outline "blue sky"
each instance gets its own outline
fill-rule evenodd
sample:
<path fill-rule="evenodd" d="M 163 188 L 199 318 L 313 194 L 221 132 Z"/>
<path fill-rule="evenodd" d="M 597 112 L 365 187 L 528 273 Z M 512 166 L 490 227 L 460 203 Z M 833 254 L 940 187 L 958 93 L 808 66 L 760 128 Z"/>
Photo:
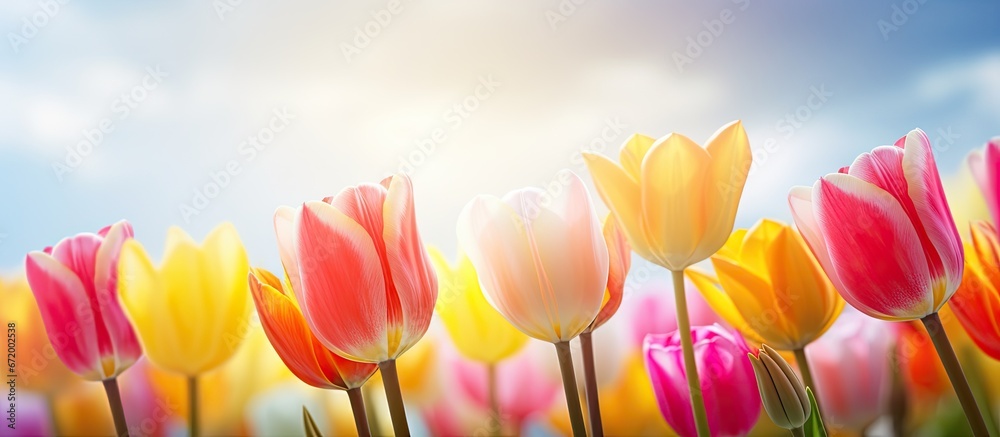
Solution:
<path fill-rule="evenodd" d="M 759 0 L 678 2 L 587 0 L 570 8 L 571 0 L 522 2 L 397 1 L 329 2 L 244 0 L 230 9 L 226 0 L 114 4 L 16 0 L 0 4 L 0 28 L 7 44 L 0 48 L 0 196 L 0 271 L 18 270 L 25 254 L 77 232 L 92 231 L 122 218 L 132 221 L 138 238 L 159 258 L 168 225 L 179 225 L 199 239 L 222 220 L 235 223 L 254 263 L 276 269 L 278 262 L 270 218 L 275 208 L 335 193 L 344 186 L 376 180 L 406 164 L 413 170 L 419 223 L 426 242 L 455 251 L 454 222 L 465 203 L 478 193 L 502 194 L 518 187 L 547 184 L 561 168 L 570 168 L 590 180 L 574 154 L 584 148 L 616 154 L 618 146 L 633 131 L 659 137 L 674 130 L 700 141 L 732 119 L 743 119 L 758 157 L 741 206 L 738 225 L 748 226 L 763 216 L 789 219 L 784 197 L 791 185 L 808 184 L 877 145 L 889 143 L 916 126 L 940 143 L 936 158 L 944 174 L 957 172 L 966 154 L 1000 132 L 1000 3 L 989 1 L 764 2 Z M 201 191 L 229 169 L 228 182 L 194 215 L 183 213 Z M 77 165 L 67 166 L 67 153 L 103 126 L 109 131 Z M 249 153 L 248 135 L 271 139 Z M 692 60 L 678 68 L 676 53 Z M 357 37 L 367 27 L 373 36 Z"/>

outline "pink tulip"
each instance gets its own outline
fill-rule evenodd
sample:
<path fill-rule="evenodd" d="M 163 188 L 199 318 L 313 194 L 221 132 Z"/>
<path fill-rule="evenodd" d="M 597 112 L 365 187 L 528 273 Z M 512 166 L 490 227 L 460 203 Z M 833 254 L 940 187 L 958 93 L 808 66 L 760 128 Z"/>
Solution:
<path fill-rule="evenodd" d="M 26 276 L 37 301 L 45 328 L 57 355 L 68 368 L 88 380 L 106 380 L 115 378 L 142 356 L 142 350 L 132 326 L 123 311 L 118 299 L 118 283 L 117 262 L 123 243 L 134 235 L 128 222 L 122 221 L 99 230 L 98 234 L 84 233 L 61 240 L 56 246 L 29 253 L 26 259 Z"/>
<path fill-rule="evenodd" d="M 647 334 L 660 334 L 672 332 L 677 330 L 677 325 L 673 293 L 668 277 L 650 279 L 640 286 L 634 298 L 628 301 L 626 312 L 630 316 L 624 319 L 628 321 L 630 343 L 636 347 L 641 347 Z M 716 323 L 725 323 L 714 312 L 694 286 L 689 281 L 685 279 L 685 287 L 687 291 L 690 322 L 692 326 L 710 325 Z"/>
<path fill-rule="evenodd" d="M 753 367 L 747 357 L 751 350 L 741 335 L 735 331 L 717 325 L 692 327 L 691 333 L 708 420 L 712 436 L 744 436 L 756 425 L 761 409 L 761 402 Z M 644 357 L 654 392 L 662 414 L 670 426 L 683 437 L 697 436 L 697 432 L 694 421 L 678 331 L 668 334 L 649 334 L 644 341 Z"/>
<path fill-rule="evenodd" d="M 936 313 L 954 293 L 961 281 L 964 259 L 963 247 L 946 201 L 928 137 L 917 128 L 891 146 L 881 146 L 858 157 L 851 166 L 823 177 L 812 187 L 794 187 L 789 195 L 789 202 L 796 224 L 830 279 L 847 302 L 869 316 L 886 320 L 914 320 Z"/>
<path fill-rule="evenodd" d="M 1000 223 L 1000 137 L 995 137 L 979 150 L 974 150 L 968 157 L 968 164 L 975 179 L 984 197 L 995 224 Z"/>
<path fill-rule="evenodd" d="M 854 310 L 846 309 L 827 333 L 806 348 L 807 357 L 813 373 L 820 404 L 823 408 L 824 418 L 829 424 L 859 432 L 882 415 L 888 405 L 891 378 L 889 354 L 892 350 L 896 330 L 895 325 L 865 316 Z"/>
<path fill-rule="evenodd" d="M 544 413 L 554 402 L 561 385 L 559 381 L 546 375 L 537 350 L 529 347 L 518 354 L 496 365 L 497 397 L 501 419 L 506 423 L 512 424 L 511 429 L 515 431 L 519 430 L 524 421 L 534 413 Z M 469 402 L 485 411 L 489 411 L 490 406 L 487 373 L 487 368 L 480 363 L 472 362 L 456 355 L 452 362 L 452 373 L 456 379 L 459 390 Z"/>

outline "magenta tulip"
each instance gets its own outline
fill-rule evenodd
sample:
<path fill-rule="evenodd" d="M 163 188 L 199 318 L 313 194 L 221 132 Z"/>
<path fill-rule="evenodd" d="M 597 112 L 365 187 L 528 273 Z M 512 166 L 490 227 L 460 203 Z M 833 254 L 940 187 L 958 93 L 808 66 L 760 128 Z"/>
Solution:
<path fill-rule="evenodd" d="M 994 224 L 1000 224 L 1000 137 L 995 137 L 980 149 L 972 152 L 967 159 L 968 164 L 977 183 L 984 197 L 990 213 L 993 218 Z"/>
<path fill-rule="evenodd" d="M 740 333 L 716 325 L 692 327 L 691 333 L 710 430 L 712 436 L 740 436 L 748 434 L 760 417 L 761 401 L 753 368 L 746 355 L 751 351 Z M 686 377 L 679 335 L 676 331 L 670 334 L 647 334 L 644 344 L 644 357 L 646 366 L 661 413 L 671 427 L 682 437 L 697 436 Z"/>

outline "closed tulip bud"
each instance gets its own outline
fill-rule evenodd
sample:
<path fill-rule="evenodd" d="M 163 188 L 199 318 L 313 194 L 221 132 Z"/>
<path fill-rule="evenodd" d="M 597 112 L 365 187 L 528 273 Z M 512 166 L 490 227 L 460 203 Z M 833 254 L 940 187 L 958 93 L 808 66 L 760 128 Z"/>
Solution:
<path fill-rule="evenodd" d="M 761 397 L 765 410 L 774 423 L 783 428 L 791 430 L 802 427 L 810 417 L 811 407 L 806 390 L 801 381 L 790 366 L 778 352 L 768 346 L 764 345 L 759 351 L 757 356 L 748 354 L 755 373 Z"/>

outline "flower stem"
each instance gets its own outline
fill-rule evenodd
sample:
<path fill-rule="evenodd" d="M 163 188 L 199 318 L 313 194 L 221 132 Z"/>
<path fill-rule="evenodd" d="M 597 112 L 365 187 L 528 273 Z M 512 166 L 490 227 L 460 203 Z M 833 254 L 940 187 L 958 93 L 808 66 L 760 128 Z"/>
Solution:
<path fill-rule="evenodd" d="M 804 437 L 805 433 L 803 427 L 799 427 L 797 428 L 793 428 L 792 427 L 791 432 L 794 437 Z"/>
<path fill-rule="evenodd" d="M 684 365 L 698 437 L 710 437 L 710 431 L 704 404 L 697 367 L 694 354 L 686 300 L 683 271 L 672 271 L 678 331 L 681 343 L 684 360 Z"/>
<path fill-rule="evenodd" d="M 921 319 L 930 337 L 946 370 L 972 429 L 974 436 L 979 437 L 989 437 L 987 428 L 970 387 L 955 353 L 937 313 L 933 313 Z"/>
<path fill-rule="evenodd" d="M 579 395 L 570 346 L 569 342 L 560 342 L 554 344 L 556 349 L 562 376 L 566 400 L 574 437 L 586 437 L 586 426 L 584 421 L 582 409 L 579 400 Z"/>
<path fill-rule="evenodd" d="M 602 437 L 604 434 L 599 402 L 599 398 L 592 338 L 592 332 L 585 332 L 579 335 L 582 350 L 585 379 L 585 395 L 588 407 L 588 413 L 591 430 L 593 437 Z"/>
<path fill-rule="evenodd" d="M 357 430 L 359 437 L 369 437 L 372 435 L 370 429 L 365 408 L 365 404 L 362 392 L 360 387 L 347 389 L 347 394 L 349 398 L 356 425 Z"/>
<path fill-rule="evenodd" d="M 817 400 L 817 407 L 819 407 L 819 397 L 805 351 L 803 346 L 803 348 L 793 350 L 795 359 L 803 379 L 804 386 L 811 388 L 814 395 Z"/>
<path fill-rule="evenodd" d="M 189 376 L 187 379 L 189 415 L 189 437 L 197 437 L 199 428 L 198 399 L 198 385 L 197 376 Z"/>
<path fill-rule="evenodd" d="M 124 410 L 120 393 L 116 378 L 112 378 L 103 381 L 104 386 L 110 406 L 117 436 L 120 437 L 128 437 L 129 433 L 126 421 Z"/>
<path fill-rule="evenodd" d="M 495 426 L 491 426 L 491 435 L 502 435 L 502 423 L 500 413 L 498 394 L 496 363 L 489 363 L 487 366 L 487 378 L 490 413 L 491 418 L 494 422 Z"/>
<path fill-rule="evenodd" d="M 379 363 L 381 373 L 392 424 L 396 436 L 410 436 L 408 425 L 397 372 L 395 360 L 390 360 Z"/>
<path fill-rule="evenodd" d="M 369 429 L 374 430 L 374 434 L 381 434 L 382 426 L 381 424 L 379 410 L 374 403 L 368 402 L 365 406 L 367 418 L 369 422 Z M 361 387 L 361 389 L 364 398 L 371 400 L 374 396 L 376 399 L 378 395 L 377 391 L 372 384 L 367 384 Z"/>

